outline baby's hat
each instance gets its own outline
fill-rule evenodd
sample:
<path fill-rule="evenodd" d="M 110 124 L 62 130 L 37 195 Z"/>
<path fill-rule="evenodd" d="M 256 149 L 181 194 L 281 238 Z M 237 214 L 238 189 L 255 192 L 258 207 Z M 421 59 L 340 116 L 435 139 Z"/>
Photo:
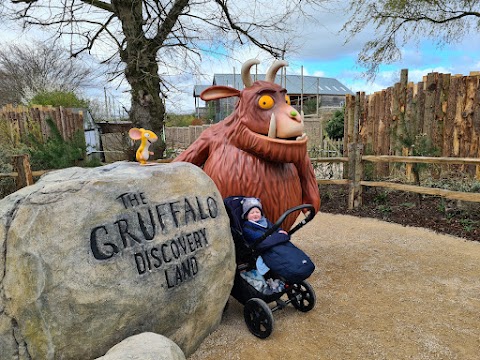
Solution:
<path fill-rule="evenodd" d="M 242 200 L 242 210 L 243 210 L 242 214 L 242 218 L 246 218 L 247 215 L 250 210 L 255 207 L 259 208 L 263 216 L 263 211 L 261 203 L 259 199 L 257 198 L 251 197 L 247 197 Z"/>

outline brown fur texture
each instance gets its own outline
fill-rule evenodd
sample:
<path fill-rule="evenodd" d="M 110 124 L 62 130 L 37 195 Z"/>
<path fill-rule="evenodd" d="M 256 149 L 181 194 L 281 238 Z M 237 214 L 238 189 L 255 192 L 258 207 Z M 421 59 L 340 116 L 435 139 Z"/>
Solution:
<path fill-rule="evenodd" d="M 267 218 L 274 222 L 288 209 L 301 204 L 312 204 L 317 212 L 320 206 L 320 198 L 313 168 L 307 153 L 307 139 L 296 140 L 267 137 L 271 115 L 274 111 L 278 120 L 279 133 L 289 133 L 296 135 L 301 120 L 299 114 L 295 114 L 295 109 L 286 103 L 286 90 L 271 82 L 257 81 L 250 87 L 246 88 L 239 93 L 240 98 L 233 113 L 229 117 L 205 130 L 194 143 L 174 160 L 190 162 L 198 166 L 203 166 L 203 170 L 213 179 L 223 197 L 240 195 L 260 198 Z M 259 98 L 266 94 L 274 99 L 275 105 L 269 109 L 264 109 L 259 106 Z M 204 91 L 217 98 L 231 96 L 231 91 L 225 96 L 221 95 L 225 87 L 212 87 Z M 282 225 L 286 229 L 290 228 L 298 214 L 293 214 L 286 219 Z M 293 129 L 289 128 L 292 123 Z"/>

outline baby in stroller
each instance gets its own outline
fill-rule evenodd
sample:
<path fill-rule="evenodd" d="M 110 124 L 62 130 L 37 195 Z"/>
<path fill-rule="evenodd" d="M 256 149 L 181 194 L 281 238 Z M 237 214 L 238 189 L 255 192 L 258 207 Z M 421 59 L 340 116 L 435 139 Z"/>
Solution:
<path fill-rule="evenodd" d="M 256 337 L 265 338 L 269 336 L 273 330 L 273 312 L 282 309 L 291 303 L 298 311 L 307 312 L 314 308 L 316 300 L 314 290 L 306 280 L 311 274 L 315 267 L 310 259 L 305 253 L 290 242 L 290 236 L 307 223 L 312 220 L 315 214 L 313 206 L 308 204 L 300 205 L 288 210 L 273 224 L 263 216 L 263 209 L 259 199 L 240 196 L 233 196 L 223 199 L 230 219 L 232 234 L 235 246 L 237 269 L 231 295 L 244 306 L 244 318 L 249 329 Z M 306 217 L 287 232 L 279 228 L 281 224 L 291 213 L 309 210 Z M 286 294 L 288 299 L 281 299 Z M 275 303 L 273 307 L 268 304 Z"/>
<path fill-rule="evenodd" d="M 246 272 L 242 272 L 241 276 L 259 290 L 267 294 L 274 292 L 281 292 L 284 288 L 284 281 L 295 282 L 304 280 L 309 277 L 314 270 L 314 264 L 304 252 L 294 246 L 290 241 L 290 237 L 287 232 L 279 228 L 257 245 L 256 249 L 259 254 L 256 260 L 256 269 Z M 242 218 L 244 221 L 242 225 L 243 237 L 249 246 L 253 246 L 256 240 L 266 233 L 273 225 L 268 219 L 264 217 L 262 205 L 258 198 L 250 197 L 245 197 L 242 202 Z M 275 275 L 281 279 L 274 279 Z M 273 267 L 273 275 L 271 270 Z"/>

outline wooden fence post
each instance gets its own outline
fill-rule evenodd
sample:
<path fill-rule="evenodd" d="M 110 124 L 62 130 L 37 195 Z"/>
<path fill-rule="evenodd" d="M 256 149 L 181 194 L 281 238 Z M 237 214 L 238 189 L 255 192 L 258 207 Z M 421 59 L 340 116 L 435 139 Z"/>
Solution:
<path fill-rule="evenodd" d="M 363 105 L 361 101 L 362 97 L 360 92 L 357 92 L 355 99 L 353 123 L 349 124 L 349 128 L 352 127 L 351 132 L 352 137 L 348 140 L 352 141 L 348 145 L 348 175 L 350 182 L 348 208 L 351 209 L 358 207 L 362 205 L 362 187 L 360 183 L 363 177 L 363 166 L 362 162 L 363 148 L 363 144 L 358 143 L 359 124 L 361 115 L 362 105 Z"/>
<path fill-rule="evenodd" d="M 18 190 L 22 188 L 34 184 L 29 159 L 29 155 L 25 154 L 13 156 L 13 164 L 14 168 L 18 175 L 16 178 L 16 189 Z"/>
<path fill-rule="evenodd" d="M 413 164 L 411 163 L 406 163 L 405 168 L 405 173 L 407 181 L 408 182 L 412 182 L 414 181 L 413 172 Z M 403 147 L 402 150 L 402 156 L 410 156 L 410 149 L 405 147 Z"/>
<path fill-rule="evenodd" d="M 362 205 L 362 187 L 361 182 L 363 178 L 363 166 L 362 162 L 363 150 L 363 144 L 353 143 L 348 145 L 349 173 L 349 181 L 350 179 L 349 191 L 348 208 L 353 209 L 358 207 Z"/>

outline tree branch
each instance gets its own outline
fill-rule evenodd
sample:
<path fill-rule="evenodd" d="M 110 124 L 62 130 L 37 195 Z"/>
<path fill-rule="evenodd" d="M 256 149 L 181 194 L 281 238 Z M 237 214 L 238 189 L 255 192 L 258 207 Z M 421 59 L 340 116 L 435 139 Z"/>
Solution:
<path fill-rule="evenodd" d="M 111 4 L 98 0 L 79 0 L 84 3 L 92 6 L 109 12 L 114 13 L 114 10 Z"/>
<path fill-rule="evenodd" d="M 244 36 L 248 39 L 254 44 L 258 47 L 270 53 L 276 57 L 281 57 L 282 49 L 261 42 L 251 35 L 249 31 L 244 29 L 239 26 L 233 21 L 231 17 L 229 8 L 224 0 L 214 0 L 219 5 L 222 10 L 223 14 L 224 14 L 231 29 L 235 31 L 237 34 L 238 39 L 241 44 L 243 44 L 240 34 Z"/>
<path fill-rule="evenodd" d="M 160 48 L 163 44 L 172 30 L 179 17 L 182 13 L 184 9 L 188 6 L 189 2 L 188 0 L 176 0 L 172 7 L 165 18 L 165 19 L 159 28 L 157 35 L 153 38 L 151 42 L 154 48 Z"/>

